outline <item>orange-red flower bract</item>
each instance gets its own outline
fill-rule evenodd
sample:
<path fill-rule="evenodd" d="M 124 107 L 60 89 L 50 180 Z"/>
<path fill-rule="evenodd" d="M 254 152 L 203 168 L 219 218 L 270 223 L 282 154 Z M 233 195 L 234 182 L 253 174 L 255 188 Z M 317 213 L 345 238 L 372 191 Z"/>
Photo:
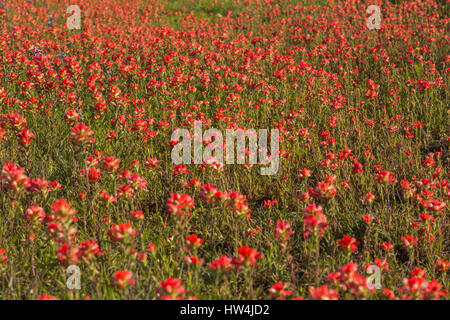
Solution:
<path fill-rule="evenodd" d="M 337 242 L 339 245 L 339 249 L 344 250 L 356 251 L 358 246 L 361 244 L 355 239 L 347 235 L 346 235 L 341 239 L 337 240 Z"/>
<path fill-rule="evenodd" d="M 238 266 L 243 265 L 250 266 L 254 265 L 257 261 L 258 260 L 263 258 L 263 254 L 259 252 L 255 249 L 251 248 L 247 245 L 238 249 L 238 257 L 233 259 L 232 263 Z"/>
<path fill-rule="evenodd" d="M 135 281 L 133 278 L 133 273 L 127 270 L 122 270 L 124 271 L 116 271 L 112 277 L 111 282 L 112 280 L 111 286 L 121 289 L 128 287 L 134 286 L 135 285 Z"/>
<path fill-rule="evenodd" d="M 159 283 L 158 293 L 161 295 L 161 299 L 166 300 L 178 299 L 182 298 L 182 295 L 186 293 L 186 292 L 185 288 L 181 285 L 181 280 L 170 277 L 165 280 Z"/>
<path fill-rule="evenodd" d="M 130 222 L 126 222 L 128 223 L 113 224 L 111 228 L 108 232 L 109 237 L 114 241 L 128 243 L 132 241 L 134 237 L 135 237 L 140 233 L 134 229 L 133 228 Z"/>
<path fill-rule="evenodd" d="M 75 1 L 67 14 L 68 1 L 0 1 L 0 210 L 0 292 L 3 299 L 363 299 L 449 299 L 448 260 L 449 218 L 449 133 L 448 126 L 450 86 L 449 21 L 448 1 L 427 0 L 383 1 L 256 1 L 203 1 L 191 13 L 196 0 L 93 0 Z M 81 290 L 69 289 L 68 282 L 81 278 Z M 80 28 L 71 30 L 73 17 Z M 369 24 L 374 17 L 381 23 Z"/>
<path fill-rule="evenodd" d="M 180 217 L 184 215 L 189 213 L 190 211 L 194 206 L 194 201 L 190 196 L 186 194 L 182 194 L 172 193 L 169 199 L 167 200 L 166 207 L 167 212 L 172 216 L 176 216 Z"/>

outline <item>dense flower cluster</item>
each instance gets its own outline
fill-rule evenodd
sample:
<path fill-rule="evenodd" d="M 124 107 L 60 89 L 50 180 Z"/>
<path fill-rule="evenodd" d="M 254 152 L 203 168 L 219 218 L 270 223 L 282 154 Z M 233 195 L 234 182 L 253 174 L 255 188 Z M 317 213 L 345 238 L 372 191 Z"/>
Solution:
<path fill-rule="evenodd" d="M 66 7 L 57 0 L 34 1 L 11 0 L 0 4 L 0 53 L 0 298 L 9 299 L 217 299 L 448 299 L 449 179 L 449 95 L 448 12 L 440 0 L 375 1 L 382 9 L 381 28 L 372 30 L 366 27 L 366 1 L 246 1 L 203 1 L 203 8 L 193 12 L 187 7 L 195 1 L 80 0 L 81 29 L 68 29 Z M 196 132 L 195 123 L 201 121 L 202 129 L 241 130 L 247 134 L 245 147 L 228 150 L 223 140 L 223 156 L 236 155 L 235 165 L 220 163 L 218 155 L 205 152 L 216 141 Z M 279 129 L 279 167 L 276 175 L 259 175 L 273 149 L 260 145 L 256 151 L 250 146 L 258 129 Z M 175 164 L 171 152 L 183 142 L 171 137 L 176 129 L 188 130 L 190 153 L 201 147 L 202 158 Z M 70 270 L 81 270 L 81 290 L 67 288 Z M 240 165 L 240 160 L 253 159 L 257 152 L 259 161 Z"/>

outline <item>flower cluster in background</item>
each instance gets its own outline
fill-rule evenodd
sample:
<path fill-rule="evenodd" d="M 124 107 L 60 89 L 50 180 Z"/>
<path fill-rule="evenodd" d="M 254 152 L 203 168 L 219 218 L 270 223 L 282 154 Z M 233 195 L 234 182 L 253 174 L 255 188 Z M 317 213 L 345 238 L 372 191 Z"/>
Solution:
<path fill-rule="evenodd" d="M 448 299 L 449 239 L 449 95 L 448 12 L 441 1 L 321 1 L 201 0 L 194 13 L 186 4 L 195 1 L 124 0 L 82 1 L 78 4 L 52 0 L 29 1 L 12 0 L 0 7 L 0 299 Z M 171 160 L 173 130 L 188 129 L 194 142 L 194 121 L 201 121 L 204 129 L 278 128 L 280 166 L 276 175 L 260 176 L 261 164 L 219 165 L 212 163 L 174 165 Z M 369 29 L 366 25 L 369 4 L 381 8 L 381 27 Z M 66 8 L 73 4 L 80 8 L 81 28 L 68 28 Z M 80 288 L 67 288 L 69 266 L 79 266 Z M 381 289 L 368 285 L 374 265 L 379 271 Z"/>

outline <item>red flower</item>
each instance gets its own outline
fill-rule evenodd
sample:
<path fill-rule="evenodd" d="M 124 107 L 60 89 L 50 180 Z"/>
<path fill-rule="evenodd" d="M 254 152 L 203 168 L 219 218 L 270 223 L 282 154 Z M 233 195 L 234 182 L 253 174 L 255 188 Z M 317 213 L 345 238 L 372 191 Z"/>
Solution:
<path fill-rule="evenodd" d="M 65 218 L 72 216 L 76 214 L 76 210 L 72 208 L 71 209 L 71 204 L 64 199 L 58 199 L 53 203 L 51 207 L 52 209 L 52 214 Z"/>
<path fill-rule="evenodd" d="M 440 259 L 436 265 L 438 269 L 442 272 L 446 272 L 448 271 L 450 266 L 450 262 L 447 260 Z"/>
<path fill-rule="evenodd" d="M 29 180 L 29 186 L 27 187 L 27 191 L 33 193 L 41 192 L 44 195 L 51 191 L 50 183 L 47 180 L 38 178 L 34 178 Z"/>
<path fill-rule="evenodd" d="M 133 273 L 130 271 L 125 270 L 123 271 L 116 271 L 112 277 L 112 282 L 111 286 L 116 288 L 121 289 L 133 286 L 135 285 L 135 280 L 131 279 L 133 278 Z"/>
<path fill-rule="evenodd" d="M 186 292 L 185 288 L 181 285 L 181 280 L 172 278 L 171 276 L 164 281 L 160 282 L 160 286 L 157 290 L 157 291 L 162 297 L 160 298 L 165 300 L 172 299 L 176 299 L 181 298 L 180 296 L 186 293 Z"/>
<path fill-rule="evenodd" d="M 172 193 L 169 199 L 167 200 L 166 207 L 167 212 L 172 216 L 175 215 L 179 217 L 180 217 L 188 213 L 194 206 L 194 201 L 189 195 L 185 194 Z"/>
<path fill-rule="evenodd" d="M 4 249 L 0 248 L 0 264 L 3 264 L 7 259 L 7 257 L 5 253 L 6 253 L 6 249 Z"/>
<path fill-rule="evenodd" d="M 363 220 L 368 224 L 370 224 L 373 220 L 374 218 L 369 214 L 364 214 L 363 216 Z"/>
<path fill-rule="evenodd" d="M 115 158 L 114 156 L 108 156 L 103 159 L 102 163 L 105 169 L 109 171 L 116 171 L 119 167 L 120 160 Z"/>
<path fill-rule="evenodd" d="M 145 167 L 149 169 L 153 169 L 158 167 L 158 166 L 161 161 L 162 160 L 157 160 L 157 158 L 155 157 L 151 158 L 147 158 L 147 161 L 145 163 Z"/>
<path fill-rule="evenodd" d="M 278 299 L 283 300 L 287 298 L 288 296 L 292 295 L 292 291 L 290 289 L 289 291 L 290 284 L 288 283 L 283 284 L 282 282 L 278 282 L 271 286 L 269 290 L 270 296 L 272 299 Z"/>
<path fill-rule="evenodd" d="M 42 294 L 38 296 L 36 300 L 58 300 L 58 298 L 56 298 L 56 297 L 45 294 Z"/>
<path fill-rule="evenodd" d="M 189 264 L 195 265 L 199 265 L 203 264 L 204 260 L 203 258 L 199 258 L 195 256 L 186 256 L 184 259 L 185 262 Z"/>
<path fill-rule="evenodd" d="M 3 169 L 0 175 L 0 181 L 6 183 L 7 187 L 18 192 L 23 191 L 30 186 L 30 179 L 25 175 L 25 171 L 19 166 L 15 163 L 12 164 L 7 160 L 4 165 Z"/>
<path fill-rule="evenodd" d="M 79 119 L 79 113 L 74 110 L 71 109 L 67 110 L 64 116 L 65 121 L 67 122 L 74 123 L 78 121 Z"/>
<path fill-rule="evenodd" d="M 31 206 L 25 211 L 24 218 L 28 220 L 32 220 L 37 222 L 41 222 L 46 216 L 44 209 L 38 206 Z"/>
<path fill-rule="evenodd" d="M 83 123 L 79 123 L 73 127 L 70 135 L 71 137 L 71 141 L 76 145 L 87 143 L 91 143 L 95 142 L 95 138 L 91 136 L 93 136 L 94 132 L 92 131 L 90 126 L 87 126 Z"/>
<path fill-rule="evenodd" d="M 5 124 L 8 127 L 16 131 L 24 130 L 27 125 L 27 121 L 23 115 L 19 115 L 18 113 L 9 113 L 7 114 L 2 115 L 2 119 L 1 122 Z"/>
<path fill-rule="evenodd" d="M 355 240 L 357 239 L 351 237 L 347 235 L 345 235 L 342 239 L 336 241 L 339 245 L 339 249 L 343 250 L 347 250 L 356 251 L 358 246 L 361 244 Z"/>
<path fill-rule="evenodd" d="M 412 235 L 409 235 L 405 237 L 403 235 L 401 238 L 403 241 L 405 247 L 409 248 L 414 246 L 417 245 L 418 239 Z"/>
<path fill-rule="evenodd" d="M 368 204 L 372 203 L 375 199 L 375 197 L 371 192 L 367 192 L 364 196 L 362 200 L 363 203 L 367 203 Z"/>
<path fill-rule="evenodd" d="M 7 134 L 5 129 L 1 126 L 1 123 L 0 126 L 0 142 L 5 138 L 9 135 Z"/>
<path fill-rule="evenodd" d="M 204 239 L 200 238 L 198 238 L 196 234 L 192 234 L 194 235 L 186 236 L 186 239 L 189 246 L 191 246 L 191 249 L 198 248 L 199 248 L 204 241 Z"/>
<path fill-rule="evenodd" d="M 216 259 L 211 262 L 208 266 L 210 269 L 215 270 L 222 270 L 220 271 L 230 270 L 232 267 L 232 259 L 226 256 L 227 255 L 222 255 L 221 258 Z"/>
<path fill-rule="evenodd" d="M 156 248 L 154 244 L 152 243 L 151 243 L 147 246 L 146 251 L 150 252 L 153 252 Z"/>
<path fill-rule="evenodd" d="M 310 237 L 308 236 L 312 234 L 316 234 L 319 236 L 324 236 L 325 229 L 328 225 L 326 217 L 322 212 L 322 206 L 317 206 L 314 203 L 307 206 L 304 211 L 304 216 L 303 220 L 305 227 L 306 231 L 304 233 L 305 238 Z"/>
<path fill-rule="evenodd" d="M 189 172 L 186 167 L 185 165 L 181 164 L 179 165 L 175 165 L 173 169 L 173 177 L 175 177 L 181 174 L 189 174 Z"/>
<path fill-rule="evenodd" d="M 103 254 L 104 252 L 105 251 L 101 251 L 96 241 L 94 240 L 84 240 L 86 241 L 82 241 L 79 247 L 82 259 L 85 261 L 91 259 L 92 259 Z"/>
<path fill-rule="evenodd" d="M 276 199 L 272 200 L 264 200 L 264 208 L 274 208 L 277 204 L 278 203 Z M 217 197 L 217 193 L 215 196 Z"/>
<path fill-rule="evenodd" d="M 246 246 L 239 248 L 238 251 L 239 257 L 233 259 L 233 264 L 237 265 L 238 266 L 244 264 L 247 266 L 251 266 L 255 264 L 258 259 L 262 259 L 263 258 L 263 254 L 258 252 L 257 250 L 250 248 L 247 244 Z"/>
<path fill-rule="evenodd" d="M 399 299 L 406 300 L 416 299 L 423 300 L 429 300 L 438 299 L 441 297 L 447 296 L 448 292 L 445 290 L 441 290 L 442 286 L 437 280 L 427 281 L 425 278 L 425 272 L 420 269 L 415 269 L 412 273 L 410 278 L 405 278 L 403 281 L 403 286 L 399 290 L 402 294 Z"/>
<path fill-rule="evenodd" d="M 82 254 L 78 247 L 74 246 L 71 246 L 67 244 L 62 244 L 56 251 L 59 262 L 65 266 L 80 263 L 80 258 Z"/>
<path fill-rule="evenodd" d="M 88 172 L 88 176 L 89 180 L 94 181 L 99 181 L 101 179 L 100 174 L 101 174 L 101 170 L 95 167 L 91 167 Z"/>
<path fill-rule="evenodd" d="M 237 216 L 244 216 L 250 218 L 250 214 L 251 212 L 248 206 L 247 197 L 243 195 L 236 191 L 228 193 L 227 194 L 227 201 L 225 202 L 225 206 L 229 207 L 234 213 Z"/>
<path fill-rule="evenodd" d="M 302 178 L 309 177 L 311 176 L 313 172 L 312 171 L 305 168 L 301 169 L 299 169 L 299 177 Z"/>
<path fill-rule="evenodd" d="M 310 195 L 319 199 L 329 199 L 333 198 L 336 194 L 337 193 L 337 189 L 335 185 L 331 183 L 333 182 L 331 181 L 320 181 L 315 188 L 310 187 L 309 191 Z"/>
<path fill-rule="evenodd" d="M 375 182 L 378 183 L 392 183 L 397 181 L 394 175 L 391 173 L 387 171 L 380 171 L 376 173 Z"/>
<path fill-rule="evenodd" d="M 18 139 L 19 137 L 19 142 L 22 146 L 26 146 L 31 143 L 34 137 L 34 135 L 31 131 L 27 129 L 23 129 L 20 133 L 17 134 Z"/>
<path fill-rule="evenodd" d="M 388 251 L 393 249 L 395 247 L 389 242 L 383 242 L 385 243 L 380 243 L 380 245 L 383 249 L 383 250 L 387 252 Z"/>
<path fill-rule="evenodd" d="M 131 218 L 135 219 L 136 220 L 144 220 L 144 216 L 143 211 L 139 210 L 140 211 L 131 211 L 130 214 Z"/>
<path fill-rule="evenodd" d="M 353 166 L 352 168 L 352 172 L 357 173 L 361 173 L 363 172 L 363 168 L 362 164 L 356 161 L 355 161 Z"/>
<path fill-rule="evenodd" d="M 282 239 L 282 241 L 288 241 L 290 236 L 291 235 L 295 233 L 292 230 L 291 232 L 291 227 L 289 221 L 279 220 L 278 219 L 277 224 L 274 230 L 274 234 L 275 238 L 280 239 Z"/>
<path fill-rule="evenodd" d="M 128 223 L 122 223 L 117 225 L 113 224 L 111 229 L 109 230 L 108 234 L 112 240 L 113 241 L 128 243 L 131 242 L 134 237 L 138 235 L 137 231 L 133 229 L 130 222 L 126 222 Z"/>
<path fill-rule="evenodd" d="M 311 295 L 310 300 L 337 300 L 340 298 L 336 290 L 330 289 L 326 285 L 322 285 L 322 286 L 316 289 L 316 288 L 310 286 L 308 289 L 309 290 Z"/>

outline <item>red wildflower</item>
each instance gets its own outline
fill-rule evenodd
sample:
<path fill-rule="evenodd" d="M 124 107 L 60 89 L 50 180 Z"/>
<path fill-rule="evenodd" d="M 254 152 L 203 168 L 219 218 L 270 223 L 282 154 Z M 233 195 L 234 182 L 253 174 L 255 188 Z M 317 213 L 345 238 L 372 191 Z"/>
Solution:
<path fill-rule="evenodd" d="M 181 296 L 186 293 L 186 292 L 185 288 L 181 285 L 181 280 L 169 277 L 166 280 L 159 283 L 160 287 L 156 291 L 161 295 L 161 299 L 164 300 L 173 300 L 182 298 Z"/>
<path fill-rule="evenodd" d="M 270 296 L 272 299 L 276 299 L 283 300 L 292 295 L 292 291 L 290 290 L 289 289 L 290 285 L 291 284 L 287 283 L 278 282 L 271 286 L 269 290 Z"/>
<path fill-rule="evenodd" d="M 361 244 L 355 240 L 357 239 L 351 237 L 347 235 L 346 235 L 341 239 L 337 240 L 337 242 L 339 245 L 339 249 L 344 250 L 356 251 L 358 246 Z"/>
<path fill-rule="evenodd" d="M 111 229 L 109 230 L 108 234 L 110 237 L 112 241 L 122 242 L 126 243 L 130 243 L 134 237 L 138 235 L 138 231 L 134 230 L 132 227 L 130 222 L 126 222 L 128 223 L 122 223 L 117 225 L 113 224 Z"/>
<path fill-rule="evenodd" d="M 133 274 L 131 271 L 125 270 L 123 271 L 119 271 L 115 272 L 111 279 L 112 283 L 111 286 L 116 288 L 121 289 L 133 286 L 135 285 L 135 280 L 131 278 L 133 278 Z"/>
<path fill-rule="evenodd" d="M 185 194 L 172 193 L 166 204 L 166 209 L 170 216 L 176 215 L 176 216 L 180 217 L 184 215 L 189 213 L 189 212 L 194 206 L 194 201 L 189 195 Z"/>
<path fill-rule="evenodd" d="M 316 288 L 310 286 L 308 289 L 311 295 L 310 300 L 337 300 L 340 298 L 336 290 L 330 289 L 325 285 L 320 286 L 322 287 Z"/>

